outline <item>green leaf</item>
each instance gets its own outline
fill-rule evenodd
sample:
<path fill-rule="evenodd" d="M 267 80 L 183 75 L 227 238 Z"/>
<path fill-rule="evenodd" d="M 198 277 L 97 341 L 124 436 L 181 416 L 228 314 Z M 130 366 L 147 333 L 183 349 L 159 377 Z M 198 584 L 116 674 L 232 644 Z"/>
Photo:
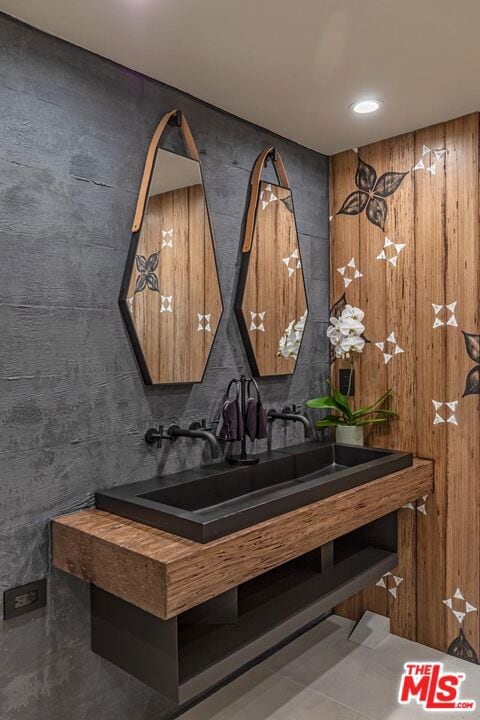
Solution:
<path fill-rule="evenodd" d="M 334 427 L 340 425 L 344 425 L 348 424 L 340 417 L 335 415 L 329 415 L 324 418 L 316 422 L 316 429 L 320 429 L 328 427 Z"/>
<path fill-rule="evenodd" d="M 391 410 L 383 409 L 378 409 L 380 410 L 375 410 L 368 412 L 366 412 L 360 415 L 356 415 L 355 418 L 356 419 L 360 417 L 364 418 L 369 416 L 372 415 L 382 415 L 394 418 L 398 418 L 399 416 L 397 412 Z"/>
<path fill-rule="evenodd" d="M 392 395 L 393 391 L 392 389 L 388 389 L 385 393 L 372 404 L 369 406 L 364 407 L 359 409 L 353 413 L 353 417 L 359 417 L 365 415 L 371 411 L 380 404 L 385 401 L 388 397 Z"/>
<path fill-rule="evenodd" d="M 324 397 L 315 398 L 306 402 L 307 406 L 311 408 L 318 409 L 336 409 L 343 413 L 344 409 L 332 396 L 322 396 Z"/>
<path fill-rule="evenodd" d="M 348 419 L 352 419 L 352 412 L 348 398 L 339 391 L 334 387 L 330 380 L 327 380 L 331 390 L 333 397 L 347 417 Z"/>
<path fill-rule="evenodd" d="M 387 422 L 387 418 L 372 418 L 364 420 L 355 423 L 357 426 L 361 426 L 368 425 L 376 423 L 383 423 Z"/>

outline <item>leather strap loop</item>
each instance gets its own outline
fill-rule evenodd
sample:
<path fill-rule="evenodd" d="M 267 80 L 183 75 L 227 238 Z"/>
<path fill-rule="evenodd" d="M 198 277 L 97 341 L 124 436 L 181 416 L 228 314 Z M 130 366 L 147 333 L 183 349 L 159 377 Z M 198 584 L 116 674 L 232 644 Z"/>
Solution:
<path fill-rule="evenodd" d="M 160 141 L 171 119 L 179 117 L 180 122 L 179 127 L 182 134 L 186 150 L 189 157 L 200 162 L 199 154 L 192 134 L 184 113 L 176 109 L 165 114 L 161 119 L 156 129 L 151 141 L 148 149 L 143 173 L 132 228 L 132 232 L 137 232 L 141 227 L 144 215 L 151 175 L 153 171 L 156 154 Z"/>
<path fill-rule="evenodd" d="M 269 147 L 260 153 L 254 165 L 250 185 L 250 194 L 245 227 L 244 241 L 242 247 L 242 253 L 246 253 L 250 252 L 252 244 L 256 210 L 258 201 L 260 187 L 261 173 L 264 165 L 270 156 L 273 156 L 273 164 L 280 186 L 289 190 L 288 178 L 284 164 L 279 152 L 275 147 Z"/>

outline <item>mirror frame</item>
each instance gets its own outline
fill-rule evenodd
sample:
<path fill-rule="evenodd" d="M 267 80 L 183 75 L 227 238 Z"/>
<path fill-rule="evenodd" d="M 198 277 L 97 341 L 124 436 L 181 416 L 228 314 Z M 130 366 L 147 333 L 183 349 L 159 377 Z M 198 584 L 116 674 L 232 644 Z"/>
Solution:
<path fill-rule="evenodd" d="M 161 119 L 149 144 L 137 200 L 136 208 L 131 230 L 132 234 L 126 262 L 118 301 L 123 319 L 126 327 L 143 380 L 146 385 L 190 385 L 197 384 L 203 381 L 208 363 L 213 349 L 224 311 L 224 302 L 218 269 L 215 242 L 206 194 L 202 168 L 198 151 L 190 127 L 182 110 L 175 109 L 166 113 Z M 127 302 L 128 289 L 134 264 L 147 205 L 148 197 L 155 166 L 156 154 L 163 136 L 168 126 L 177 127 L 181 132 L 187 157 L 198 162 L 203 188 L 205 205 L 213 248 L 213 253 L 221 307 L 216 329 L 208 355 L 205 359 L 202 376 L 199 380 L 158 383 L 153 382 Z M 168 151 L 175 155 L 182 156 L 172 151 Z"/>
<path fill-rule="evenodd" d="M 234 308 L 242 339 L 252 373 L 256 377 L 284 377 L 293 375 L 297 366 L 298 356 L 293 371 L 271 375 L 261 374 L 251 342 L 248 329 L 242 309 L 244 295 L 254 234 L 258 203 L 259 203 L 261 176 L 264 167 L 271 159 L 278 180 L 279 186 L 291 192 L 293 215 L 300 258 L 301 260 L 301 252 L 292 191 L 290 187 L 284 163 L 277 148 L 272 146 L 267 148 L 258 155 L 253 168 L 250 182 L 248 206 L 245 224 L 244 238 L 241 250 L 242 256 Z M 310 311 L 307 290 L 302 261 L 300 270 L 301 270 L 304 289 L 307 314 L 307 320 Z M 299 353 L 303 342 L 303 335 L 299 348 Z"/>

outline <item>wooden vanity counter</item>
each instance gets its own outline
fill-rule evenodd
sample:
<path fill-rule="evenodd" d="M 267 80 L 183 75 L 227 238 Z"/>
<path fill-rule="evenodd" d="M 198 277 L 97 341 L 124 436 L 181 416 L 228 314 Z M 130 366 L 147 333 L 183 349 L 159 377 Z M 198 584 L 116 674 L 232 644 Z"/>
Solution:
<path fill-rule="evenodd" d="M 433 492 L 433 462 L 415 458 L 413 466 L 279 516 L 205 544 L 200 544 L 97 509 L 88 509 L 54 519 L 52 523 L 52 549 L 54 566 L 102 589 L 164 620 L 171 618 L 244 582 L 396 510 L 405 504 Z"/>

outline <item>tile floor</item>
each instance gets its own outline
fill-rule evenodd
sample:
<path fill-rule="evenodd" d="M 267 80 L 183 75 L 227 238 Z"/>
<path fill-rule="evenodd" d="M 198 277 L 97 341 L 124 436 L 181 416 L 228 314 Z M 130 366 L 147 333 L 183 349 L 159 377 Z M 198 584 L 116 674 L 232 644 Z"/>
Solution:
<path fill-rule="evenodd" d="M 461 698 L 476 700 L 480 706 L 480 666 L 476 666 L 415 643 L 390 635 L 374 650 L 348 642 L 348 636 L 355 623 L 337 616 L 332 616 L 327 619 L 183 715 L 180 720 L 414 720 L 440 716 L 442 720 L 479 720 L 480 708 L 472 712 L 427 712 L 415 705 L 401 706 L 397 703 L 397 694 L 403 663 L 409 660 L 434 660 L 443 662 L 446 669 L 467 674 L 462 686 Z"/>

